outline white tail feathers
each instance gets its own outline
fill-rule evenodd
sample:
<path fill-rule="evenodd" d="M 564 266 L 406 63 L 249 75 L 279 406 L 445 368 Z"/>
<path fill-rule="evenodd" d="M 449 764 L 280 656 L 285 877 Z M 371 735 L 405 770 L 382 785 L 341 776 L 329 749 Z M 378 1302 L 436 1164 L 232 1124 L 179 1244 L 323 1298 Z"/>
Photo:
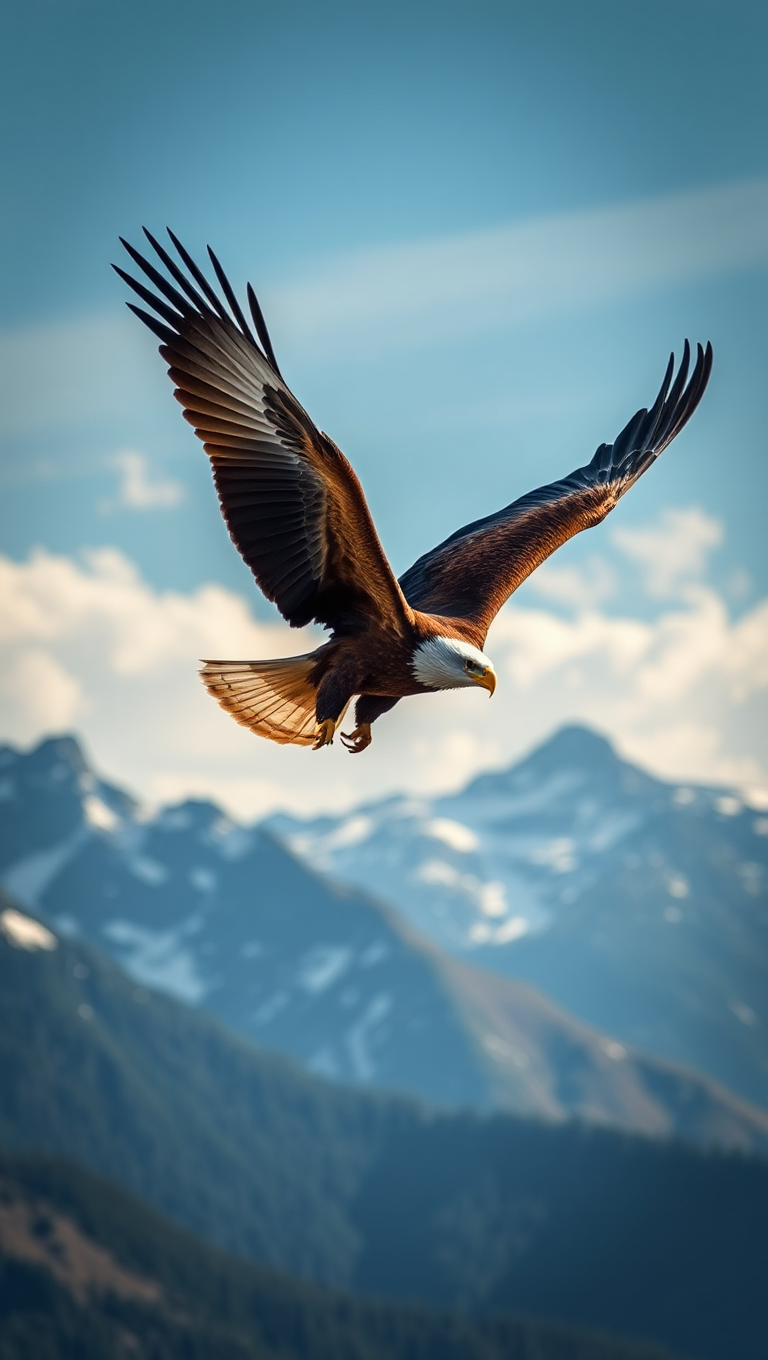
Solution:
<path fill-rule="evenodd" d="M 314 745 L 318 733 L 315 709 L 317 693 L 309 678 L 316 662 L 315 655 L 308 654 L 291 658 L 260 661 L 206 661 L 200 673 L 202 680 L 213 697 L 241 724 L 261 736 L 282 744 Z"/>

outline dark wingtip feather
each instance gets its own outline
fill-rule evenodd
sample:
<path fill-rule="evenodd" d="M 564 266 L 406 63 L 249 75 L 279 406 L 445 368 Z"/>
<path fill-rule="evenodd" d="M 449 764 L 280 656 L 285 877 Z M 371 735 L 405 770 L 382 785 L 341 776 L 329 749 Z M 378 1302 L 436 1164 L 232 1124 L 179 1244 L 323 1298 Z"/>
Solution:
<path fill-rule="evenodd" d="M 180 268 L 161 244 L 147 228 L 143 227 L 143 232 L 153 249 L 194 306 L 199 310 L 202 315 L 211 315 L 211 310 L 201 294 L 194 288 Z"/>
<path fill-rule="evenodd" d="M 224 292 L 233 314 L 245 336 L 255 345 L 256 342 L 250 329 L 228 278 L 212 248 L 208 244 L 207 248 L 208 254 L 220 284 Z"/>
<path fill-rule="evenodd" d="M 129 302 L 127 306 L 160 340 L 164 345 L 172 345 L 178 338 L 177 334 L 161 324 L 157 319 L 142 309 Z"/>
<path fill-rule="evenodd" d="M 177 326 L 182 320 L 182 316 L 176 311 L 164 303 L 149 290 L 118 266 L 113 265 L 114 270 L 124 282 L 149 306 L 173 326 Z"/>
<path fill-rule="evenodd" d="M 216 293 L 204 275 L 190 255 L 170 228 L 166 227 L 167 233 L 179 255 L 190 271 L 201 289 L 220 318 L 228 324 L 231 320 Z"/>
<path fill-rule="evenodd" d="M 679 399 L 677 410 L 672 411 L 668 429 L 665 433 L 664 446 L 668 445 L 671 441 L 682 429 L 696 410 L 704 394 L 712 370 L 713 354 L 711 343 L 707 342 L 706 351 L 698 342 L 696 364 L 687 387 Z"/>
<path fill-rule="evenodd" d="M 258 300 L 252 286 L 249 281 L 246 289 L 249 305 L 259 339 L 266 355 L 277 376 L 282 379 L 282 375 L 278 366 L 271 341 Z"/>
<path fill-rule="evenodd" d="M 647 442 L 651 444 L 655 441 L 663 416 L 664 407 L 674 372 L 675 360 L 674 352 L 671 352 L 663 380 L 655 401 L 648 413 L 648 427 Z"/>
<path fill-rule="evenodd" d="M 130 257 L 139 268 L 178 312 L 182 317 L 188 312 L 188 304 L 186 300 L 150 262 L 128 242 L 120 238 L 123 245 Z"/>

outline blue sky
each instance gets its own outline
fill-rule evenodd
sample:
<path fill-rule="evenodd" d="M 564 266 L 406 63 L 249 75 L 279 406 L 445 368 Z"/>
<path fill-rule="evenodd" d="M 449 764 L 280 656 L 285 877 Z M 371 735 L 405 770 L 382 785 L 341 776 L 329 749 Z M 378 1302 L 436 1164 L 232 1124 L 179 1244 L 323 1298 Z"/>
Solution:
<path fill-rule="evenodd" d="M 768 233 L 767 106 L 768 13 L 762 4 L 694 0 L 455 4 L 91 3 L 33 3 L 4 9 L 2 47 L 4 217 L 2 231 L 0 547 L 18 592 L 35 548 L 60 563 L 38 608 L 56 618 L 56 590 L 102 590 L 106 561 L 134 575 L 152 608 L 175 597 L 185 609 L 210 585 L 247 602 L 258 624 L 276 626 L 231 547 L 217 511 L 204 456 L 180 416 L 151 339 L 128 314 L 109 260 L 119 259 L 118 237 L 170 224 L 196 253 L 210 240 L 238 288 L 250 277 L 262 296 L 282 368 L 301 400 L 354 461 L 396 570 L 459 525 L 580 464 L 654 396 L 670 350 L 688 336 L 715 344 L 713 384 L 696 419 L 602 529 L 574 541 L 515 601 L 525 616 L 575 628 L 587 605 L 610 627 L 655 626 L 657 641 L 686 610 L 693 631 L 704 589 L 750 642 L 719 709 L 710 702 L 728 667 L 698 677 L 711 698 L 684 741 L 686 700 L 663 727 L 605 700 L 605 727 L 632 753 L 670 774 L 768 783 L 768 754 L 752 742 L 768 568 L 764 546 Z M 95 616 L 58 642 L 30 616 L 28 593 L 12 641 L 29 704 L 10 693 L 3 734 L 25 741 L 61 721 L 81 727 L 104 761 L 128 761 L 135 784 L 152 796 L 194 786 L 255 807 L 304 796 L 308 765 L 256 753 L 252 740 L 186 761 L 181 740 L 162 754 L 128 757 L 107 724 L 110 677 L 78 668 L 76 639 L 97 628 Z M 419 757 L 425 788 L 517 754 L 552 722 L 573 716 L 598 721 L 579 682 L 553 671 L 550 710 L 518 723 L 531 697 L 515 690 L 515 719 L 499 736 L 452 728 L 465 756 Z M 322 779 L 342 802 L 397 782 L 412 720 L 392 717 L 393 760 L 354 775 L 333 750 Z M 157 718 L 124 693 L 137 732 Z M 255 760 L 262 793 L 242 794 Z M 735 634 L 723 633 L 723 658 L 739 652 Z M 658 554 L 673 573 L 659 594 Z"/>

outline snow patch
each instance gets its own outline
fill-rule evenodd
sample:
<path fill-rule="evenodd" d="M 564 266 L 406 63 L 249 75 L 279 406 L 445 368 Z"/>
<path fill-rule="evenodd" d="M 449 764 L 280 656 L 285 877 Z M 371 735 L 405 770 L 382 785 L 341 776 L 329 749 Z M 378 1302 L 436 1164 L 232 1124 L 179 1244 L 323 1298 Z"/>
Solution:
<path fill-rule="evenodd" d="M 168 869 L 157 861 L 144 856 L 132 856 L 127 860 L 128 867 L 135 877 L 151 886 L 158 886 L 167 881 L 169 874 Z"/>
<path fill-rule="evenodd" d="M 743 804 L 741 799 L 732 795 L 722 795 L 716 799 L 714 805 L 716 810 L 720 815 L 728 817 L 736 816 L 743 811 Z"/>
<path fill-rule="evenodd" d="M 89 794 L 83 800 L 82 806 L 85 818 L 89 825 L 95 829 L 109 832 L 117 829 L 120 824 L 120 820 L 113 810 L 100 798 L 93 794 Z"/>
<path fill-rule="evenodd" d="M 320 995 L 336 983 L 349 967 L 353 956 L 352 951 L 347 947 L 322 945 L 312 948 L 300 963 L 297 973 L 297 983 L 310 995 Z"/>
<path fill-rule="evenodd" d="M 374 822 L 369 816 L 357 815 L 347 819 L 327 837 L 323 838 L 322 849 L 328 852 L 360 844 L 369 838 L 374 829 Z"/>
<path fill-rule="evenodd" d="M 530 1058 L 525 1051 L 510 1043 L 493 1033 L 489 1033 L 483 1036 L 483 1045 L 496 1060 L 506 1062 L 511 1061 L 519 1070 L 524 1071 L 530 1066 Z"/>
<path fill-rule="evenodd" d="M 193 887 L 199 891 L 206 893 L 211 892 L 217 887 L 217 876 L 210 870 L 203 867 L 195 867 L 190 871 L 189 878 Z"/>
<path fill-rule="evenodd" d="M 285 1008 L 289 1000 L 288 994 L 284 991 L 279 991 L 265 1001 L 254 1014 L 254 1022 L 260 1026 L 268 1024 Z"/>
<path fill-rule="evenodd" d="M 103 925 L 103 935 L 124 949 L 123 965 L 135 979 L 193 1004 L 200 1003 L 209 988 L 199 974 L 195 958 L 185 940 L 200 929 L 200 918 L 193 915 L 174 929 L 159 931 L 124 920 L 114 920 Z"/>
<path fill-rule="evenodd" d="M 429 860 L 421 864 L 416 873 L 417 880 L 428 884 L 446 887 L 469 898 L 472 903 L 485 917 L 500 917 L 506 915 L 507 910 L 505 886 L 499 881 L 484 882 L 474 875 L 461 873 L 452 865 L 442 860 Z"/>
<path fill-rule="evenodd" d="M 575 843 L 572 838 L 561 837 L 549 841 L 534 848 L 531 852 L 530 857 L 531 863 L 544 867 L 548 867 L 555 873 L 559 874 L 573 871 L 578 866 L 575 854 Z"/>
<path fill-rule="evenodd" d="M 621 1061 L 625 1059 L 627 1055 L 627 1049 L 620 1043 L 613 1040 L 608 1040 L 603 1042 L 602 1046 L 603 1050 L 607 1057 L 613 1061 Z"/>
<path fill-rule="evenodd" d="M 57 940 L 55 935 L 39 922 L 10 907 L 0 914 L 0 926 L 8 941 L 15 947 L 32 952 L 38 950 L 51 951 L 57 948 Z"/>
<path fill-rule="evenodd" d="M 20 860 L 3 872 L 2 881 L 9 894 L 27 907 L 36 907 L 40 898 L 57 874 L 72 859 L 88 838 L 88 830 L 81 826 L 70 836 L 50 849 L 36 852 Z"/>
<path fill-rule="evenodd" d="M 529 922 L 525 917 L 515 916 L 502 923 L 493 933 L 493 943 L 499 945 L 511 943 L 527 934 L 529 930 Z"/>
<path fill-rule="evenodd" d="M 388 993 L 382 993 L 374 997 L 357 1023 L 347 1033 L 346 1042 L 355 1079 L 360 1082 L 370 1082 L 375 1074 L 375 1065 L 372 1050 L 376 1029 L 391 1011 L 392 999 Z"/>
<path fill-rule="evenodd" d="M 219 818 L 210 830 L 208 839 L 212 841 L 222 858 L 230 862 L 234 862 L 245 857 L 252 850 L 255 840 L 254 834 L 234 824 L 225 818 Z"/>
<path fill-rule="evenodd" d="M 425 824 L 424 829 L 425 834 L 446 844 L 451 848 L 460 853 L 469 853 L 477 849 L 479 844 L 479 839 L 476 833 L 462 823 L 446 818 L 435 818 Z"/>

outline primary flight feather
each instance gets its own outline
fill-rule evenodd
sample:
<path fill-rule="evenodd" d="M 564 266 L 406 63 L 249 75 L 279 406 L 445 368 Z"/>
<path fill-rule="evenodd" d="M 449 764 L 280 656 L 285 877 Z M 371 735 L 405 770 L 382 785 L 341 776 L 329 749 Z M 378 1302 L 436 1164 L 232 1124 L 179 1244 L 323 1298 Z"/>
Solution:
<path fill-rule="evenodd" d="M 463 527 L 418 561 L 397 581 L 388 563 L 355 472 L 333 441 L 316 427 L 283 381 L 257 299 L 249 283 L 247 290 L 252 329 L 217 258 L 209 248 L 211 264 L 227 305 L 172 232 L 168 233 L 181 265 L 149 232 L 144 233 L 167 275 L 123 240 L 124 247 L 152 288 L 115 266 L 119 275 L 153 312 L 128 304 L 156 335 L 185 417 L 203 442 L 230 535 L 261 589 L 293 627 L 316 622 L 330 630 L 331 639 L 312 653 L 277 661 L 205 661 L 201 674 L 209 691 L 239 723 L 277 742 L 319 747 L 330 744 L 352 698 L 357 696 L 354 730 L 341 739 L 354 754 L 371 744 L 371 724 L 405 696 L 477 684 L 493 694 L 497 676 L 482 647 L 497 611 L 532 571 L 575 533 L 599 523 L 690 419 L 706 388 L 712 365 L 712 348 L 699 345 L 692 375 L 688 341 L 676 376 L 672 355 L 654 406 L 639 411 L 611 445 L 601 445 L 590 462 L 564 479 L 531 492 L 492 515 Z"/>

